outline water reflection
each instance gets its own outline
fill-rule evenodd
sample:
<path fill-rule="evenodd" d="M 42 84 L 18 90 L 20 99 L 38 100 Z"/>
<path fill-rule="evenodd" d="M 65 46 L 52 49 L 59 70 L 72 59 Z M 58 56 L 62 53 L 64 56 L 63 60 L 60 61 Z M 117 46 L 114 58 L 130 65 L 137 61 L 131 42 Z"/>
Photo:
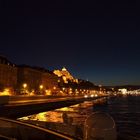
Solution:
<path fill-rule="evenodd" d="M 82 123 L 87 115 L 91 113 L 93 108 L 93 102 L 83 102 L 85 103 L 74 105 L 69 107 L 65 107 L 60 109 L 57 109 L 53 111 L 44 112 L 37 114 L 35 114 L 33 115 L 20 118 L 19 119 L 19 120 L 26 121 L 30 120 L 35 121 L 51 122 L 58 123 L 64 123 L 64 117 L 65 119 L 64 115 L 66 116 L 67 114 L 67 118 L 70 119 L 72 118 L 73 119 L 73 123 L 75 124 L 80 122 Z"/>
<path fill-rule="evenodd" d="M 95 109 L 94 105 L 95 106 L 97 104 L 103 103 L 107 100 L 103 99 L 99 99 L 92 102 L 91 101 L 89 102 L 86 101 L 86 102 L 68 107 L 63 108 L 54 110 L 54 111 L 45 112 L 21 118 L 19 118 L 19 120 L 28 122 L 29 123 L 33 124 L 50 129 L 54 131 L 55 131 L 66 134 L 67 135 L 74 137 L 77 139 L 83 139 L 83 125 L 87 117 L 93 112 L 93 108 Z"/>
<path fill-rule="evenodd" d="M 117 129 L 118 133 L 137 137 L 140 137 L 139 129 L 140 127 L 140 97 L 119 97 L 117 98 L 109 99 L 107 105 L 102 105 L 99 103 L 105 103 L 105 100 L 97 100 L 93 102 L 86 102 L 72 106 L 59 109 L 53 111 L 45 112 L 25 117 L 19 119 L 19 120 L 28 122 L 36 125 L 40 125 L 42 127 L 48 128 L 65 134 L 69 134 L 71 136 L 75 136 L 79 138 L 80 139 L 82 139 L 82 133 L 83 125 L 87 116 L 93 112 L 100 111 L 106 112 L 111 115 L 114 119 L 117 126 Z"/>

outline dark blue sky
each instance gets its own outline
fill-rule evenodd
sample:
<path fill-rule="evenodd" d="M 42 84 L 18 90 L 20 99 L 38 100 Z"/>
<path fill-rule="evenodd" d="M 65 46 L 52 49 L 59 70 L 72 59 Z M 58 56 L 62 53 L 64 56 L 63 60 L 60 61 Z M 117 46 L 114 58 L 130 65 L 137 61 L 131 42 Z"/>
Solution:
<path fill-rule="evenodd" d="M 68 2 L 64 1 L 56 1 L 43 3 L 34 1 L 29 3 L 8 1 L 1 2 L 1 6 L 0 11 L 1 15 L 0 30 L 0 53 L 5 55 L 12 61 L 18 64 L 25 64 L 41 66 L 51 70 L 55 69 L 59 69 L 64 66 L 77 78 L 88 79 L 96 84 L 111 85 L 134 84 L 140 84 L 140 22 L 137 1 L 130 2 L 126 1 L 122 3 L 107 1 L 103 2 L 95 1 L 91 3 L 85 1 L 85 3 L 79 2 Z"/>

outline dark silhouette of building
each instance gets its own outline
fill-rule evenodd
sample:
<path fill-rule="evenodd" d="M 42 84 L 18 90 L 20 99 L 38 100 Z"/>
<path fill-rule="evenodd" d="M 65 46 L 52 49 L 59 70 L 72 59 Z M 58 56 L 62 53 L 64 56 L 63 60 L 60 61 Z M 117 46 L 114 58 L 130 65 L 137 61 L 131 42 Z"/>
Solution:
<path fill-rule="evenodd" d="M 58 87 L 58 77 L 49 71 L 45 69 L 37 67 L 33 67 L 25 65 L 22 65 L 18 66 L 18 72 L 17 76 L 18 82 L 18 89 L 20 89 L 24 88 L 24 84 L 26 84 L 26 89 L 31 92 L 32 91 L 34 90 L 36 93 L 41 92 L 43 93 L 45 90 L 50 89 L 52 91 L 57 89 Z"/>
<path fill-rule="evenodd" d="M 2 56 L 0 56 L 0 87 L 2 91 L 5 87 L 6 88 L 15 89 L 17 82 L 17 69 L 15 65 L 16 64 L 11 63 L 6 57 Z"/>

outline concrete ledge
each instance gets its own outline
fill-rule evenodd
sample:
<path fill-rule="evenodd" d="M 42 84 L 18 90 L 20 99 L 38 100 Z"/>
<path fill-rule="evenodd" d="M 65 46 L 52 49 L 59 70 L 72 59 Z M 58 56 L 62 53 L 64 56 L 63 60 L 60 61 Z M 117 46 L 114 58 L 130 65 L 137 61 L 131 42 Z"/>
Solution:
<path fill-rule="evenodd" d="M 9 100 L 9 96 L 7 95 L 3 95 L 5 96 L 0 96 L 0 105 L 3 105 L 8 104 Z"/>

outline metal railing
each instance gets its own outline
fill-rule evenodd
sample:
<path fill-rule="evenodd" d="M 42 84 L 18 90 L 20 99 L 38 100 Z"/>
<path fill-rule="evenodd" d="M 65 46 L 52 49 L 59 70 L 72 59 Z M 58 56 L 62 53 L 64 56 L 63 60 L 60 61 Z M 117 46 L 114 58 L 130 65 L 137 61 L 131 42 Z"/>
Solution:
<path fill-rule="evenodd" d="M 74 139 L 67 136 L 63 135 L 53 131 L 36 126 L 13 120 L 2 118 L 0 118 L 0 139 L 7 140 L 47 140 L 45 139 L 50 140 L 72 140 Z"/>

